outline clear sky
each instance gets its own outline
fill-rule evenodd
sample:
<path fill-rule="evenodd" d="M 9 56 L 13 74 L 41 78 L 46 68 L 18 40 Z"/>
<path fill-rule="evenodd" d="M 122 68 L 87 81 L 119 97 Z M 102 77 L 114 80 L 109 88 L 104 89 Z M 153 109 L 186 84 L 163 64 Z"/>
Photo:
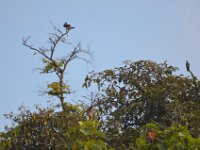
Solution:
<path fill-rule="evenodd" d="M 196 75 L 200 75 L 199 65 L 200 47 L 200 0 L 125 0 L 121 1 L 113 0 L 62 0 L 52 1 L 42 0 L 15 0 L 0 0 L 0 53 L 0 66 L 1 70 L 0 81 L 1 84 L 0 89 L 0 130 L 2 130 L 4 125 L 8 124 L 8 120 L 4 119 L 3 114 L 12 111 L 16 112 L 18 107 L 23 104 L 32 109 L 34 104 L 41 104 L 45 106 L 48 99 L 46 96 L 38 96 L 38 90 L 45 87 L 47 81 L 51 81 L 55 79 L 46 75 L 41 75 L 33 69 L 41 66 L 40 57 L 34 56 L 32 52 L 21 44 L 22 37 L 31 36 L 30 42 L 36 47 L 47 46 L 48 33 L 52 31 L 51 21 L 56 25 L 62 29 L 63 23 L 67 21 L 76 27 L 69 35 L 71 41 L 75 43 L 81 40 L 83 48 L 89 46 L 93 54 L 93 63 L 95 67 L 90 66 L 80 61 L 73 62 L 69 68 L 67 74 L 67 78 L 73 89 L 79 91 L 70 97 L 76 99 L 81 98 L 81 88 L 85 75 L 92 70 L 100 71 L 109 68 L 113 68 L 122 65 L 122 61 L 127 60 L 134 60 L 148 59 L 163 63 L 166 59 L 169 64 L 180 67 L 180 72 L 188 76 L 188 74 L 185 69 L 185 59 L 189 60 L 193 71 Z M 68 51 L 66 50 L 63 55 Z"/>

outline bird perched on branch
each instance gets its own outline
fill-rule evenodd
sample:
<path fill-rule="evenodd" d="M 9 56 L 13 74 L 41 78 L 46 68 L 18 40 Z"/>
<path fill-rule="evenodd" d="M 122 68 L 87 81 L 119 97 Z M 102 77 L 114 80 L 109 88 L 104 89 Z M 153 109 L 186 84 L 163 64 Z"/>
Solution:
<path fill-rule="evenodd" d="M 190 71 L 190 64 L 188 60 L 186 60 L 186 68 L 189 73 Z"/>
<path fill-rule="evenodd" d="M 63 27 L 68 31 L 75 28 L 76 27 L 73 27 L 69 24 L 67 23 L 68 22 L 64 23 Z"/>

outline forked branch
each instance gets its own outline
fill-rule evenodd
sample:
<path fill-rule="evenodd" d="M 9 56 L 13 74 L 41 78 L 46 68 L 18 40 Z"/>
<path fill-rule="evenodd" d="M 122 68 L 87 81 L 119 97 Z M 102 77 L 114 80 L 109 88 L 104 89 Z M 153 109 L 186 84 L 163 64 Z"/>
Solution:
<path fill-rule="evenodd" d="M 80 41 L 75 47 L 71 44 L 70 44 L 73 48 L 67 55 L 59 59 L 60 58 L 55 58 L 55 54 L 57 46 L 60 42 L 65 42 L 65 37 L 68 36 L 69 31 L 72 31 L 70 30 L 75 28 L 70 25 L 70 24 L 65 23 L 64 26 L 66 30 L 63 32 L 55 26 L 53 25 L 55 32 L 49 34 L 49 41 L 50 45 L 49 48 L 36 48 L 32 46 L 32 45 L 28 43 L 30 37 L 23 39 L 22 44 L 30 49 L 34 51 L 34 54 L 38 53 L 39 54 L 43 57 L 43 62 L 46 66 L 42 69 L 42 73 L 55 73 L 57 76 L 59 81 L 58 82 L 54 82 L 48 86 L 52 89 L 47 93 L 53 96 L 56 96 L 60 100 L 63 110 L 65 109 L 64 104 L 64 95 L 67 94 L 66 89 L 64 78 L 65 80 L 64 75 L 67 67 L 69 63 L 75 59 L 80 59 L 86 62 L 91 64 L 91 62 L 82 54 L 85 54 L 91 57 L 91 54 L 89 50 L 85 50 L 81 48 L 81 46 Z"/>

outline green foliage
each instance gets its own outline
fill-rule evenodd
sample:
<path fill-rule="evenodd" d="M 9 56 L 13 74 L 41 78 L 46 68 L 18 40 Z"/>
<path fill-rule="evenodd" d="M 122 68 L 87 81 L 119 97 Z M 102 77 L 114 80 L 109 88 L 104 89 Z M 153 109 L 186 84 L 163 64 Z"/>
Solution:
<path fill-rule="evenodd" d="M 44 109 L 39 108 L 37 113 L 32 113 L 28 110 L 27 110 L 22 107 L 20 107 L 20 114 L 16 115 L 8 114 L 5 116 L 10 119 L 15 123 L 17 123 L 17 126 L 8 128 L 7 127 L 5 133 L 3 134 L 7 136 L 1 136 L 1 140 L 0 140 L 2 143 L 6 143 L 8 144 L 4 144 L 5 149 L 48 149 L 48 148 L 53 146 L 53 142 L 50 141 L 54 140 L 49 138 L 53 137 L 53 133 L 54 134 L 51 128 L 52 123 L 52 119 L 51 116 L 54 110 L 50 109 Z"/>
<path fill-rule="evenodd" d="M 156 122 L 164 126 L 170 127 L 173 124 L 179 125 L 180 123 L 190 129 L 192 135 L 198 138 L 200 134 L 197 120 L 198 118 L 196 114 L 200 107 L 200 81 L 195 78 L 191 79 L 182 75 L 177 75 L 176 72 L 178 68 L 168 65 L 166 62 L 158 64 L 152 61 L 139 61 L 127 64 L 125 66 L 107 70 L 97 73 L 92 73 L 86 77 L 83 87 L 89 88 L 93 83 L 96 84 L 99 91 L 98 96 L 96 99 L 96 104 L 104 119 L 104 124 L 101 129 L 105 131 L 108 140 L 109 138 L 108 144 L 117 149 L 126 149 L 130 144 L 138 135 L 138 128 L 152 122 Z"/>
<path fill-rule="evenodd" d="M 54 61 L 50 60 L 48 60 L 44 58 L 43 57 L 42 61 L 44 64 L 45 65 L 41 72 L 42 73 L 52 73 L 58 71 L 58 68 L 60 68 L 64 66 L 64 62 L 63 61 L 59 61 L 53 60 Z"/>
<path fill-rule="evenodd" d="M 8 114 L 7 117 L 11 119 L 18 124 L 16 126 L 6 129 L 6 131 L 0 134 L 0 143 L 1 149 L 42 149 L 40 150 L 47 149 L 57 150 L 64 149 L 70 149 L 75 150 L 77 149 L 92 150 L 92 147 L 101 150 L 106 149 L 105 141 L 105 135 L 98 130 L 98 121 L 88 121 L 84 115 L 85 110 L 81 106 L 75 105 L 66 104 L 67 112 L 55 112 L 53 107 L 47 109 L 41 108 L 37 108 L 38 112 L 33 113 L 28 110 L 22 110 L 20 114 L 15 116 Z"/>
<path fill-rule="evenodd" d="M 82 148 L 86 150 L 90 150 L 94 149 L 99 150 L 106 149 L 106 145 L 105 144 L 101 139 L 105 139 L 105 135 L 96 129 L 98 129 L 98 122 L 96 121 L 90 121 L 88 120 L 84 122 L 79 122 L 80 128 L 79 130 L 84 137 L 86 139 L 78 142 Z"/>
<path fill-rule="evenodd" d="M 99 91 L 98 95 L 95 97 L 93 106 L 100 116 L 98 116 L 90 120 L 85 105 L 73 105 L 65 102 L 61 104 L 62 110 L 54 106 L 46 108 L 41 108 L 37 107 L 35 112 L 21 108 L 19 115 L 7 114 L 6 117 L 12 120 L 16 125 L 5 129 L 5 131 L 0 133 L 0 146 L 2 150 L 7 149 L 49 149 L 56 150 L 65 149 L 78 150 L 76 149 L 90 150 L 97 149 L 95 150 L 114 149 L 119 150 L 123 149 L 144 150 L 165 150 L 184 149 L 191 150 L 200 149 L 200 138 L 199 119 L 200 113 L 199 92 L 200 82 L 196 78 L 191 79 L 174 73 L 178 69 L 165 63 L 157 64 L 151 61 L 140 61 L 128 64 L 123 67 L 108 70 L 98 73 L 93 73 L 87 76 L 83 86 L 88 88 L 95 82 Z M 53 82 L 48 85 L 48 94 L 60 98 L 64 94 L 69 94 L 70 89 L 68 85 L 61 82 Z"/>
<path fill-rule="evenodd" d="M 54 26 L 55 33 L 50 33 L 49 38 L 49 48 L 36 48 L 27 42 L 29 38 L 23 40 L 23 45 L 32 50 L 34 54 L 39 54 L 42 58 L 43 68 L 40 68 L 41 73 L 52 74 L 57 77 L 57 81 L 52 82 L 47 85 L 48 90 L 43 92 L 59 100 L 59 107 L 52 105 L 47 108 L 36 107 L 36 111 L 32 112 L 20 106 L 19 114 L 10 113 L 4 116 L 13 122 L 13 127 L 6 127 L 4 132 L 0 132 L 0 150 L 21 150 L 25 149 L 34 150 L 62 150 L 66 149 L 71 150 L 103 150 L 107 149 L 126 150 L 130 149 L 137 150 L 195 150 L 200 149 L 200 130 L 199 125 L 200 117 L 200 82 L 191 71 L 187 69 L 193 78 L 191 78 L 176 74 L 177 68 L 169 65 L 165 62 L 159 64 L 155 62 L 147 60 L 146 61 L 128 62 L 124 66 L 112 69 L 108 69 L 98 73 L 93 72 L 86 76 L 83 87 L 88 88 L 95 84 L 98 90 L 98 94 L 91 98 L 91 104 L 86 110 L 86 106 L 82 104 L 74 105 L 65 102 L 65 96 L 70 93 L 70 86 L 64 82 L 65 78 L 66 69 L 69 63 L 75 59 L 80 59 L 88 63 L 89 61 L 82 56 L 82 54 L 91 55 L 89 51 L 81 49 L 80 43 L 72 47 L 70 53 L 59 59 L 56 55 L 57 43 L 62 43 L 66 41 L 65 37 L 70 30 L 61 31 Z"/>
<path fill-rule="evenodd" d="M 48 90 L 49 88 L 48 94 L 52 96 L 58 96 L 62 94 L 69 94 L 70 93 L 70 89 L 69 85 L 57 82 L 52 82 L 54 83 L 48 84 Z"/>
<path fill-rule="evenodd" d="M 0 132 L 0 150 L 21 150 L 25 149 L 34 150 L 47 150 L 45 149 L 54 150 L 63 150 L 61 149 L 75 150 L 79 149 L 86 150 L 102 150 L 106 149 L 106 139 L 105 134 L 100 131 L 99 126 L 99 121 L 95 119 L 94 114 L 92 116 L 92 111 L 90 111 L 90 116 L 87 116 L 88 111 L 85 108 L 87 107 L 83 104 L 78 105 L 74 105 L 65 102 L 65 96 L 70 93 L 70 86 L 64 82 L 65 80 L 65 74 L 68 63 L 73 60 L 78 58 L 87 62 L 90 62 L 82 56 L 78 56 L 82 53 L 90 56 L 90 51 L 81 49 L 81 44 L 79 43 L 75 46 L 73 46 L 73 50 L 67 55 L 61 58 L 56 58 L 56 49 L 58 42 L 65 42 L 65 36 L 68 35 L 69 30 L 66 30 L 63 34 L 62 30 L 57 29 L 54 25 L 55 33 L 50 33 L 49 38 L 50 47 L 46 49 L 42 48 L 36 48 L 31 46 L 28 42 L 29 37 L 23 40 L 23 45 L 34 51 L 34 55 L 38 54 L 42 56 L 42 62 L 45 66 L 41 69 L 41 73 L 45 73 L 48 74 L 52 73 L 56 76 L 58 80 L 47 85 L 48 91 L 44 91 L 49 95 L 58 99 L 60 105 L 52 105 L 47 108 L 36 107 L 36 111 L 32 112 L 24 107 L 23 106 L 19 108 L 19 114 L 15 114 L 11 113 L 4 116 L 9 119 L 14 123 L 11 127 L 6 127 L 4 132 Z M 55 106 L 59 106 L 58 108 Z"/>
<path fill-rule="evenodd" d="M 170 127 L 166 128 L 160 127 L 159 125 L 155 124 L 148 124 L 143 127 L 141 127 L 140 132 L 140 136 L 136 139 L 134 143 L 135 147 L 134 146 L 131 148 L 135 149 L 148 150 L 150 149 L 155 150 L 177 150 L 175 149 L 182 150 L 195 150 L 200 149 L 200 139 L 191 137 L 190 131 L 184 126 L 180 126 L 182 125 L 176 126 L 174 125 Z M 150 137 L 148 137 L 148 132 L 152 132 L 156 133 L 154 138 Z"/>

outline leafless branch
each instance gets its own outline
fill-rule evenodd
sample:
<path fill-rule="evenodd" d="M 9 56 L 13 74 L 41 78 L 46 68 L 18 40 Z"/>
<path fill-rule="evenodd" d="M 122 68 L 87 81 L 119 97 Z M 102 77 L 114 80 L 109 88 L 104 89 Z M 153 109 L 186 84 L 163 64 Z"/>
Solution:
<path fill-rule="evenodd" d="M 51 24 L 54 30 L 61 34 L 63 33 L 60 29 L 55 26 L 55 24 L 50 21 Z"/>
<path fill-rule="evenodd" d="M 53 23 L 51 23 L 55 32 L 53 33 L 49 33 L 49 35 L 48 42 L 50 43 L 50 47 L 45 49 L 46 48 L 36 48 L 29 44 L 28 43 L 29 38 L 30 40 L 30 36 L 24 39 L 23 38 L 22 44 L 30 49 L 34 51 L 34 53 L 37 53 L 43 56 L 47 61 L 48 62 L 44 64 L 46 65 L 44 69 L 39 69 L 45 73 L 55 73 L 59 79 L 60 90 L 61 90 L 60 94 L 54 96 L 59 97 L 63 110 L 65 109 L 64 104 L 64 89 L 63 85 L 65 84 L 64 81 L 64 74 L 66 70 L 68 63 L 75 59 L 79 59 L 91 64 L 91 62 L 82 56 L 80 55 L 85 54 L 89 56 L 92 56 L 89 50 L 85 50 L 81 48 L 81 43 L 79 42 L 78 44 L 74 45 L 71 43 L 66 43 L 72 46 L 73 48 L 69 53 L 69 54 L 61 59 L 56 59 L 54 55 L 56 50 L 56 48 L 59 42 L 65 42 L 65 36 L 68 36 L 68 32 L 71 31 L 72 28 L 68 29 L 68 28 L 63 32 L 56 27 Z"/>
<path fill-rule="evenodd" d="M 47 59 L 51 59 L 44 53 L 44 50 L 43 52 L 41 48 L 38 49 L 33 47 L 32 45 L 28 44 L 28 40 L 30 39 L 30 36 L 28 37 L 27 38 L 22 40 L 22 44 L 27 47 L 34 51 L 38 52 L 39 53 Z"/>
<path fill-rule="evenodd" d="M 50 57 L 45 53 L 47 50 L 45 50 L 42 48 L 34 48 L 32 45 L 28 44 L 28 39 L 29 41 L 30 36 L 27 38 L 22 40 L 22 44 L 32 50 L 37 52 L 46 58 L 46 59 L 51 61 L 56 67 L 57 71 L 62 71 L 60 67 L 58 66 L 57 65 L 54 59 Z M 55 52 L 51 50 L 51 54 L 50 55 L 53 56 L 52 52 L 53 53 Z M 55 48 L 54 49 L 55 51 Z"/>
<path fill-rule="evenodd" d="M 53 39 L 50 37 L 51 41 L 52 41 L 51 54 L 50 58 L 52 59 L 53 57 L 54 52 L 57 45 L 60 40 L 61 42 L 61 40 L 68 32 L 68 31 L 64 33 L 63 33 L 59 36 L 57 38 Z"/>

